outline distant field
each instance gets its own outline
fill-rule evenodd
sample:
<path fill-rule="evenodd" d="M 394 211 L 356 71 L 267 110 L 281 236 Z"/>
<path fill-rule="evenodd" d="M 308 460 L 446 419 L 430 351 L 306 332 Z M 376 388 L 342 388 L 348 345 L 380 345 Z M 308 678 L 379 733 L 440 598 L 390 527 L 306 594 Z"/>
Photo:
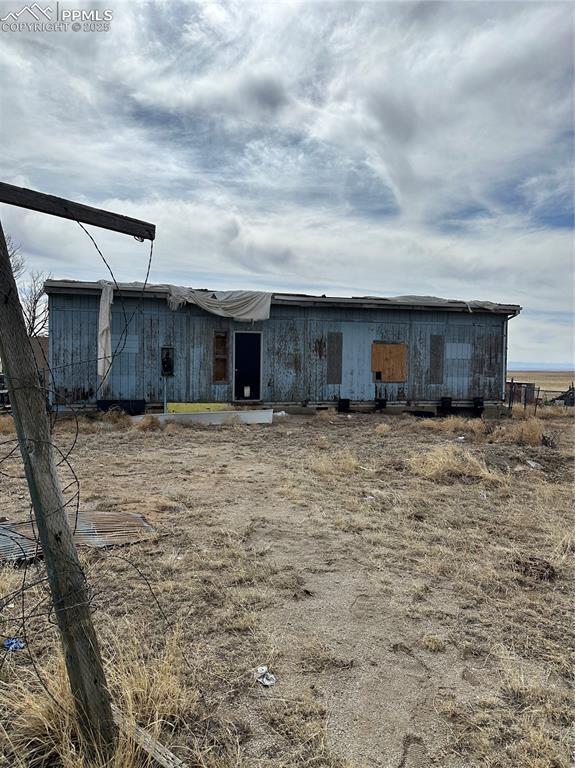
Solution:
<path fill-rule="evenodd" d="M 515 381 L 522 382 L 533 382 L 543 390 L 553 390 L 562 391 L 566 390 L 575 379 L 575 371 L 508 371 L 507 376 L 509 381 L 512 377 Z"/>

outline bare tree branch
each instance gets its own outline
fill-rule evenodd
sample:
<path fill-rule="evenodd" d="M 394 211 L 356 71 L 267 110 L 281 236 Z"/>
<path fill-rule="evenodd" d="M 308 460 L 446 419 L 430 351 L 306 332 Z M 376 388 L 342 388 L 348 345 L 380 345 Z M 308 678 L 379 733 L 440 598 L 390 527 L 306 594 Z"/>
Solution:
<path fill-rule="evenodd" d="M 22 277 L 26 268 L 25 258 L 21 253 L 21 246 L 15 243 L 12 237 L 9 234 L 6 238 L 6 243 L 10 262 L 15 281 L 18 282 Z"/>
<path fill-rule="evenodd" d="M 48 334 L 48 305 L 47 298 L 44 291 L 44 282 L 51 276 L 39 271 L 31 271 L 29 281 L 21 286 L 20 291 L 20 300 L 21 304 L 28 336 L 42 336 Z"/>

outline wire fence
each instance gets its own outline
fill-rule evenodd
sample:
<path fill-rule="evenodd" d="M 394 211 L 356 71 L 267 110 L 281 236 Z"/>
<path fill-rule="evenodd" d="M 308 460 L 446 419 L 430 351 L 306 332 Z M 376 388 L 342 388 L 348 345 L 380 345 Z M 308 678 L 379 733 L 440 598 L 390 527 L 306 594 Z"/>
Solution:
<path fill-rule="evenodd" d="M 19 554 L 9 566 L 0 561 L 0 567 L 12 567 L 19 576 L 19 586 L 0 597 L 0 675 L 10 655 L 17 651 L 25 652 L 41 686 L 56 706 L 64 708 L 63 704 L 55 698 L 41 672 L 37 658 L 45 647 L 48 634 L 56 628 L 54 598 L 51 592 L 34 516 L 33 506 L 30 502 L 22 458 L 20 454 L 20 440 L 28 441 L 29 437 L 0 435 L 0 477 L 4 500 L 0 509 L 10 510 L 10 520 L 0 516 L 0 541 L 4 538 Z M 76 532 L 81 505 L 82 493 L 81 483 L 72 461 L 79 437 L 79 414 L 75 404 L 65 399 L 56 384 L 55 374 L 46 356 L 41 366 L 35 356 L 38 381 L 31 383 L 13 376 L 7 383 L 8 393 L 33 386 L 41 388 L 49 413 L 50 445 L 56 456 L 56 468 L 63 496 L 63 505 L 57 509 L 44 511 L 46 517 L 64 510 L 70 522 L 72 535 Z M 122 560 L 144 584 L 165 626 L 171 626 L 170 619 L 162 607 L 150 580 L 142 570 L 126 556 L 100 550 L 97 573 L 86 574 L 84 567 L 70 562 L 70 567 L 80 567 L 84 591 L 91 613 L 108 600 L 113 579 L 109 578 L 112 560 Z M 131 314 L 127 312 L 113 269 L 93 236 L 81 223 L 77 222 L 89 238 L 108 272 L 120 302 L 123 319 L 123 328 L 111 356 L 111 364 L 125 348 L 129 328 L 143 300 L 151 269 L 153 256 L 153 241 L 151 241 L 141 295 Z M 66 445 L 59 444 L 54 433 L 61 416 L 59 407 L 48 408 L 48 404 L 65 407 L 67 420 L 72 419 L 73 429 L 65 433 Z M 71 367 L 89 362 L 98 362 L 99 357 L 75 362 L 60 367 Z M 15 497 L 24 503 L 15 506 L 11 502 Z M 28 523 L 27 534 L 22 532 L 23 523 Z M 67 595 L 73 603 L 77 596 Z"/>

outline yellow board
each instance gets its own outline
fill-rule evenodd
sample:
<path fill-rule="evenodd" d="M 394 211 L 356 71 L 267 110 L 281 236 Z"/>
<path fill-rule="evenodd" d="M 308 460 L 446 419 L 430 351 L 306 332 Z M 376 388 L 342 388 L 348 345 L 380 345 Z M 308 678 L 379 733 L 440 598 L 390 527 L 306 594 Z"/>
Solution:
<path fill-rule="evenodd" d="M 167 403 L 167 413 L 187 413 L 198 412 L 215 411 L 230 410 L 232 409 L 230 405 L 226 403 Z"/>

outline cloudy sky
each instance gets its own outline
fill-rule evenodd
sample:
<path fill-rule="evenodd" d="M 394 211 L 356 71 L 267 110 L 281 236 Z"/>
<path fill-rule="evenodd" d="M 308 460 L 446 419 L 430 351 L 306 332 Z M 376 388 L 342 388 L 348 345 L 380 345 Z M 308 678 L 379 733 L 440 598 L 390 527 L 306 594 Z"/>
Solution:
<path fill-rule="evenodd" d="M 526 309 L 510 326 L 510 360 L 553 363 L 573 361 L 573 164 L 574 6 L 568 2 L 376 2 L 232 3 L 110 2 L 103 5 L 61 2 L 61 7 L 112 8 L 114 15 L 110 32 L 0 32 L 0 126 L 3 164 L 2 179 L 154 222 L 158 229 L 151 280 L 217 288 L 255 288 L 352 295 L 422 294 L 518 303 Z M 1 205 L 3 227 L 21 245 L 30 265 L 59 277 L 98 279 L 107 275 L 91 243 L 75 224 Z M 148 246 L 125 236 L 92 230 L 120 280 L 143 279 Z M 22 4 L 0 2 L 1 17 Z"/>

